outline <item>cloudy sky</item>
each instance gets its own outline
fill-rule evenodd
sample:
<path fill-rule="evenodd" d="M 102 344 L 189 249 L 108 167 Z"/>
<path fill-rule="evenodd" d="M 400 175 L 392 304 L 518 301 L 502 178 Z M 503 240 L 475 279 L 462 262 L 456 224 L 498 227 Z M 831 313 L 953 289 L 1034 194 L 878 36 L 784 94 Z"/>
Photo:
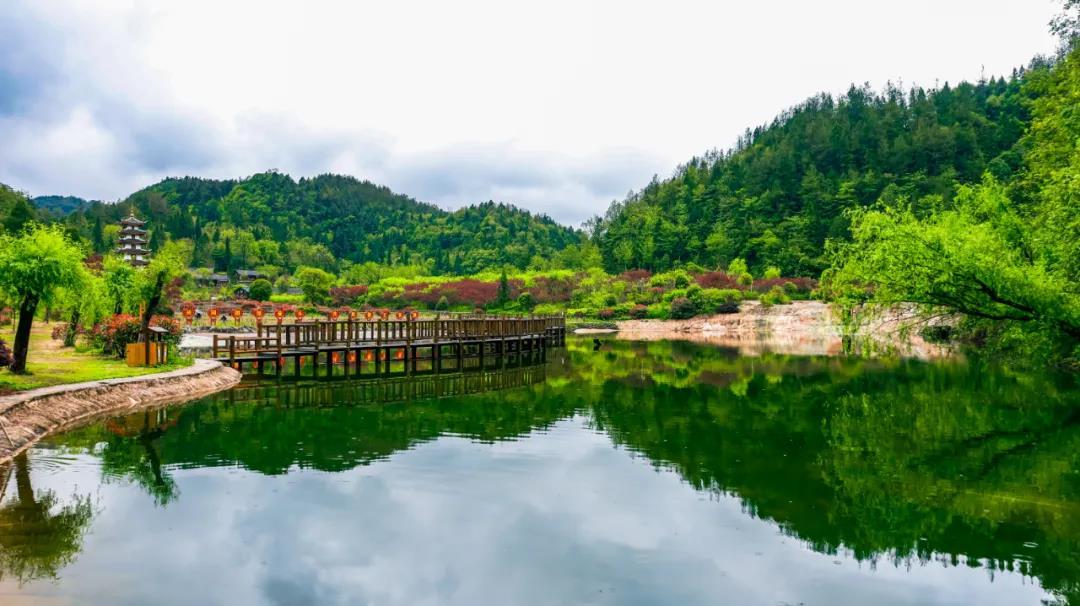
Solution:
<path fill-rule="evenodd" d="M 932 85 L 1005 73 L 1055 46 L 1046 26 L 1056 7 L 1052 0 L 845 0 L 749 2 L 609 1 L 306 2 L 193 0 L 180 2 L 5 0 L 0 17 L 0 181 L 34 195 L 63 194 L 114 201 L 167 175 L 237 177 L 276 167 L 297 177 L 329 172 L 352 174 L 449 208 L 494 198 L 544 213 L 574 225 L 698 153 L 731 145 L 740 133 L 819 91 L 843 92 L 853 82 Z"/>

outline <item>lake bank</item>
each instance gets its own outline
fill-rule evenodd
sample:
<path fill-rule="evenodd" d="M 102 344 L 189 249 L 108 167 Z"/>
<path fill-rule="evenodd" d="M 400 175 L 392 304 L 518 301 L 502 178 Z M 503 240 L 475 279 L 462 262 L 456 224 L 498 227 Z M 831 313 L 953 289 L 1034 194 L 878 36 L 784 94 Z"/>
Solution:
<path fill-rule="evenodd" d="M 618 337 L 633 340 L 685 340 L 737 349 L 745 355 L 757 355 L 766 351 L 797 355 L 839 355 L 844 353 L 844 332 L 842 323 L 833 306 L 819 301 L 795 301 L 789 304 L 766 306 L 757 301 L 743 301 L 737 313 L 700 316 L 683 320 L 625 320 L 616 322 Z M 949 347 L 927 342 L 917 331 L 909 329 L 916 319 L 912 310 L 895 309 L 864 320 L 855 332 L 857 347 L 863 351 L 896 353 L 901 356 L 928 359 L 947 357 L 953 353 Z"/>
<path fill-rule="evenodd" d="M 193 365 L 182 369 L 157 374 L 47 387 L 0 397 L 0 463 L 10 459 L 46 435 L 67 429 L 100 415 L 131 412 L 144 408 L 172 404 L 209 395 L 231 387 L 240 381 L 240 373 L 211 360 L 196 360 Z"/>

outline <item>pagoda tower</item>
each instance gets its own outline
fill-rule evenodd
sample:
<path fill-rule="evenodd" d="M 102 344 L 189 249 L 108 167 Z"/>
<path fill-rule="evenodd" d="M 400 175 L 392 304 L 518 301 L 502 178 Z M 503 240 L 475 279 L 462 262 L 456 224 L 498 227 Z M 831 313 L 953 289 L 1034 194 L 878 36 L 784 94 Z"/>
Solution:
<path fill-rule="evenodd" d="M 148 264 L 150 259 L 150 251 L 147 245 L 147 233 L 144 227 L 146 222 L 137 219 L 132 211 L 127 218 L 120 221 L 121 229 L 119 233 L 118 247 L 115 252 L 120 255 L 133 266 L 144 266 Z"/>

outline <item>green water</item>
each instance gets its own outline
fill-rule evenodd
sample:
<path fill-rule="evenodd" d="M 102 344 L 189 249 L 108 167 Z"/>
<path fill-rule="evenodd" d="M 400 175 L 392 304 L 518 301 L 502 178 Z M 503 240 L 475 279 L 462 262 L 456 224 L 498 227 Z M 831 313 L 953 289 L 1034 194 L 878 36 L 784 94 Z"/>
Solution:
<path fill-rule="evenodd" d="M 767 355 L 742 358 L 733 351 L 685 343 L 608 341 L 596 352 L 590 340 L 573 340 L 542 363 L 479 372 L 359 382 L 256 383 L 186 406 L 112 419 L 48 439 L 0 474 L 0 603 L 149 604 L 684 604 L 780 605 L 1080 604 L 1080 390 L 1069 380 L 957 364 Z"/>

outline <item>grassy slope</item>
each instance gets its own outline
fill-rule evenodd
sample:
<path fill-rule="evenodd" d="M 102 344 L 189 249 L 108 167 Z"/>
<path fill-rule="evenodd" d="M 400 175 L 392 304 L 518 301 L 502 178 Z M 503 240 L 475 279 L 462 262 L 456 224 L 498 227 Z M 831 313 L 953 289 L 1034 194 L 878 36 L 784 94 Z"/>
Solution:
<path fill-rule="evenodd" d="M 104 357 L 89 351 L 80 352 L 73 348 L 63 348 L 61 343 L 50 338 L 52 325 L 36 322 L 32 332 L 28 365 L 29 375 L 15 375 L 5 370 L 0 370 L 0 394 L 55 385 L 142 375 L 173 370 L 190 364 L 190 360 L 184 359 L 174 360 L 168 365 L 150 368 L 126 366 L 125 361 Z M 0 335 L 10 346 L 13 341 L 13 329 L 5 329 Z"/>

